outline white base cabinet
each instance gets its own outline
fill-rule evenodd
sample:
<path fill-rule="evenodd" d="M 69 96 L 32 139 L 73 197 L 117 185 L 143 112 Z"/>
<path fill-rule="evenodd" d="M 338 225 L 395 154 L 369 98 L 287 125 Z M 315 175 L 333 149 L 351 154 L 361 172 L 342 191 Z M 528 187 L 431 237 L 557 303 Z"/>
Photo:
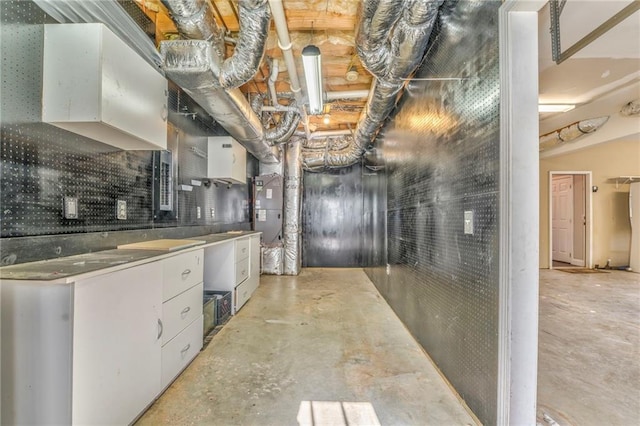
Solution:
<path fill-rule="evenodd" d="M 160 369 L 161 365 L 161 339 L 160 326 L 162 307 L 162 289 L 158 284 L 162 279 L 162 270 L 152 263 L 75 283 L 73 303 L 73 373 L 72 423 L 77 424 L 129 424 L 161 391 Z"/>
<path fill-rule="evenodd" d="M 3 374 L 1 393 L 3 406 L 1 424 L 130 424 L 161 393 L 198 353 L 202 347 L 203 250 L 199 249 L 114 272 L 99 274 L 67 284 L 27 281 L 2 281 L 2 372 L 13 371 L 13 375 Z"/>
<path fill-rule="evenodd" d="M 260 267 L 260 232 L 250 236 L 219 244 L 205 248 L 205 267 L 204 274 L 205 290 L 232 291 L 232 314 L 236 313 L 249 299 L 259 285 Z"/>

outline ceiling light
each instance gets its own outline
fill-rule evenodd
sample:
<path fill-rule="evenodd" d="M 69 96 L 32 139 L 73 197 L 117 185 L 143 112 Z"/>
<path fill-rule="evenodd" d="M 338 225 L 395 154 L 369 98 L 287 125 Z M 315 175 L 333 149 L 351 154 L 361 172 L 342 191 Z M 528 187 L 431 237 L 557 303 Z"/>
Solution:
<path fill-rule="evenodd" d="M 330 124 L 330 116 L 329 114 L 325 114 L 323 119 L 323 123 L 327 125 Z"/>
<path fill-rule="evenodd" d="M 539 112 L 543 113 L 550 112 L 566 112 L 574 109 L 576 105 L 572 104 L 539 104 Z"/>
<path fill-rule="evenodd" d="M 322 113 L 323 109 L 322 77 L 321 60 L 321 56 L 319 48 L 314 45 L 307 45 L 302 51 L 302 57 L 309 104 L 309 109 L 308 113 L 312 115 L 317 115 Z"/>
<path fill-rule="evenodd" d="M 351 65 L 345 75 L 346 80 L 350 82 L 354 82 L 358 80 L 359 74 L 355 65 Z"/>

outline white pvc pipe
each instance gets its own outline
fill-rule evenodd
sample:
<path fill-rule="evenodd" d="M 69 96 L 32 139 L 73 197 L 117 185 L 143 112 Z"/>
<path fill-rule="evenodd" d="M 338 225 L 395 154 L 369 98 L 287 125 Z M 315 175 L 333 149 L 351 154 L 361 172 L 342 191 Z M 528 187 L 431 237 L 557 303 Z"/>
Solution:
<path fill-rule="evenodd" d="M 292 51 L 292 47 L 283 6 L 282 4 L 282 0 L 269 0 L 269 4 L 272 12 L 272 15 L 278 37 L 278 45 L 282 51 L 290 81 L 291 90 L 296 97 L 296 101 L 301 105 L 303 104 L 301 94 L 301 89 L 296 66 Z"/>
<path fill-rule="evenodd" d="M 275 86 L 275 81 L 276 83 L 278 77 L 279 71 L 278 59 L 273 59 L 271 65 L 271 73 L 267 83 L 271 98 L 272 106 L 278 106 L 277 94 Z"/>
<path fill-rule="evenodd" d="M 298 107 L 293 107 L 277 104 L 279 105 L 271 106 L 262 106 L 261 111 L 268 112 L 274 112 L 293 111 L 300 112 L 300 108 Z"/>
<path fill-rule="evenodd" d="M 308 138 L 309 140 L 324 137 L 338 136 L 351 135 L 353 131 L 349 130 L 328 130 L 324 131 L 316 131 L 310 134 Z"/>
<path fill-rule="evenodd" d="M 328 100 L 345 99 L 355 99 L 368 98 L 369 94 L 369 90 L 353 90 L 351 91 L 337 91 L 325 92 L 325 100 L 330 101 Z"/>
<path fill-rule="evenodd" d="M 304 126 L 307 137 L 310 135 L 309 122 L 304 105 L 304 100 L 302 96 L 296 65 L 292 51 L 292 46 L 290 38 L 283 6 L 281 0 L 268 0 L 271 10 L 278 38 L 278 45 L 282 51 L 290 82 L 290 86 L 291 90 L 294 94 L 297 103 L 300 108 L 301 120 Z"/>

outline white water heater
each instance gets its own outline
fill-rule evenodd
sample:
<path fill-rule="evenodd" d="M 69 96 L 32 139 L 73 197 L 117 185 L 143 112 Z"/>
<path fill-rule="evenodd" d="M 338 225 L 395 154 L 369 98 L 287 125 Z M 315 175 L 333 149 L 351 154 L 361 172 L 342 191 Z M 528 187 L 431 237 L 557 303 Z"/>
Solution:
<path fill-rule="evenodd" d="M 640 182 L 633 182 L 630 184 L 629 203 L 629 209 L 631 228 L 631 237 L 630 260 L 629 266 L 633 272 L 640 273 Z"/>

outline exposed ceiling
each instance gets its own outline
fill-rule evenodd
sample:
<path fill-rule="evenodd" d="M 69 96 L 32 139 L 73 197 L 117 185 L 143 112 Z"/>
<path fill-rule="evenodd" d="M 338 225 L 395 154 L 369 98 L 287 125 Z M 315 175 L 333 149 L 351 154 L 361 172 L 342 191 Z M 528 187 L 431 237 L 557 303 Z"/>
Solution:
<path fill-rule="evenodd" d="M 338 91 L 369 90 L 373 78 L 362 66 L 355 52 L 355 31 L 359 1 L 350 0 L 282 0 L 286 16 L 295 58 L 300 58 L 302 49 L 309 44 L 314 44 L 319 47 L 322 55 L 322 67 L 325 91 Z M 328 112 L 329 124 L 324 123 L 325 115 L 309 116 L 309 130 L 346 130 L 355 127 L 367 98 L 360 99 L 340 99 L 332 101 L 324 110 Z M 269 63 L 271 59 L 278 59 L 280 72 L 276 85 L 276 92 L 290 92 L 289 80 L 277 38 L 273 22 L 272 22 L 265 53 L 265 58 L 255 78 L 239 88 L 245 93 L 267 93 L 267 81 L 270 72 Z M 156 25 L 156 42 L 177 37 L 178 33 L 167 11 L 159 0 L 135 0 Z M 217 21 L 222 28 L 226 28 L 232 37 L 239 29 L 238 21 L 237 0 L 212 0 Z M 351 65 L 356 67 L 359 77 L 354 81 L 347 80 L 346 74 Z M 297 60 L 298 74 L 304 89 L 302 62 Z M 233 44 L 226 44 L 230 53 L 233 48 Z"/>
<path fill-rule="evenodd" d="M 552 61 L 549 4 L 539 11 L 539 83 L 540 103 L 587 105 L 618 91 L 628 94 L 624 89 L 635 85 L 640 98 L 640 12 L 636 12 L 560 65 Z M 293 46 L 294 57 L 300 58 L 302 48 L 308 44 L 316 44 L 321 50 L 325 91 L 369 90 L 373 78 L 362 66 L 355 52 L 355 30 L 359 0 L 282 0 Z M 563 51 L 631 3 L 638 0 L 567 0 L 560 18 L 561 42 Z M 309 130 L 344 130 L 355 127 L 366 99 L 332 100 L 328 108 L 329 124 L 323 122 L 323 115 L 309 117 Z M 270 73 L 269 64 L 271 59 L 279 59 L 280 72 L 276 85 L 277 92 L 290 92 L 288 76 L 272 22 L 263 63 L 254 79 L 240 88 L 245 93 L 268 93 L 266 82 Z M 177 30 L 160 0 L 135 0 L 156 25 L 156 42 L 177 37 Z M 239 29 L 238 23 L 237 0 L 211 0 L 219 24 L 233 37 Z M 560 121 L 563 113 L 545 113 L 540 115 L 542 132 L 546 121 L 556 123 Z M 358 76 L 355 81 L 347 81 L 346 74 L 350 66 L 356 66 Z M 304 87 L 302 63 L 298 60 L 298 74 Z M 619 99 L 620 106 L 634 99 Z M 227 47 L 230 54 L 234 45 L 229 43 Z M 613 113 L 604 110 L 602 115 Z"/>
<path fill-rule="evenodd" d="M 640 96 L 640 12 L 637 11 L 605 33 L 593 42 L 559 65 L 552 61 L 550 8 L 548 4 L 539 11 L 539 85 L 540 103 L 551 104 L 574 104 L 578 107 L 595 102 L 604 96 L 608 96 L 630 85 L 636 85 L 636 98 Z M 568 0 L 560 16 L 561 51 L 564 51 L 631 3 L 639 0 Z M 546 113 L 540 115 L 542 128 L 545 120 L 556 119 L 561 113 Z M 621 98 L 620 107 L 625 103 L 635 99 Z M 610 115 L 613 111 L 602 111 L 602 115 Z"/>

